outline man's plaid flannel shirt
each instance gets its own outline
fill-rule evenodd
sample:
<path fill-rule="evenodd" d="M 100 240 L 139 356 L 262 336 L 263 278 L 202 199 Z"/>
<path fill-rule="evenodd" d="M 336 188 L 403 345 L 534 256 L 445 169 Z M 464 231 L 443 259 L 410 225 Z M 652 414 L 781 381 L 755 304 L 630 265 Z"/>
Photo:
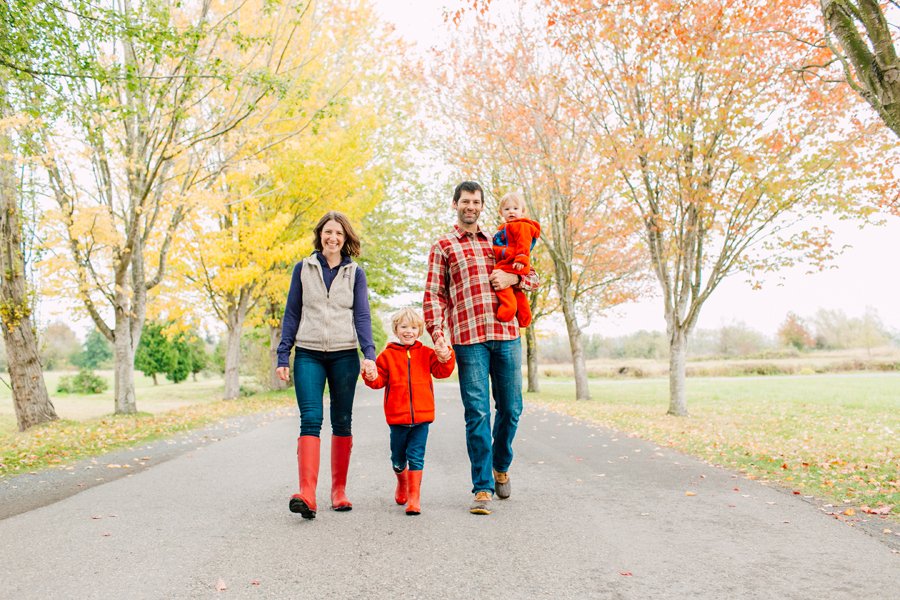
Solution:
<path fill-rule="evenodd" d="M 517 321 L 501 322 L 496 319 L 496 311 L 499 303 L 488 278 L 494 267 L 495 262 L 490 239 L 480 228 L 476 234 L 469 233 L 454 224 L 454 231 L 438 239 L 432 247 L 428 258 L 428 269 L 423 302 L 423 310 L 427 330 L 434 340 L 440 333 L 449 328 L 450 337 L 447 343 L 469 345 L 494 340 L 512 340 L 520 337 Z M 518 284 L 524 292 L 538 288 L 539 280 L 533 269 Z"/>

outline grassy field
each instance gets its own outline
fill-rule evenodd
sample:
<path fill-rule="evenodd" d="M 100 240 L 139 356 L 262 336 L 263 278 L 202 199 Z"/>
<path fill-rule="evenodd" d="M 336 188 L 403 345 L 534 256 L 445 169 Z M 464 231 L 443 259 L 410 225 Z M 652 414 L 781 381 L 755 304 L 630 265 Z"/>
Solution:
<path fill-rule="evenodd" d="M 689 418 L 675 418 L 664 415 L 668 405 L 668 384 L 667 379 L 591 380 L 591 401 L 574 401 L 574 383 L 543 380 L 540 393 L 526 395 L 528 401 L 649 439 L 700 457 L 712 463 L 740 470 L 755 478 L 777 481 L 803 495 L 814 495 L 840 505 L 851 505 L 857 511 L 893 512 L 892 517 L 900 520 L 900 374 L 890 373 L 725 378 L 693 378 L 688 381 Z"/>
<path fill-rule="evenodd" d="M 783 350 L 773 354 L 742 358 L 693 357 L 688 360 L 686 370 L 688 377 L 733 377 L 749 375 L 787 375 L 794 374 L 805 375 L 833 373 L 871 371 L 876 372 L 900 372 L 900 349 L 893 347 L 882 347 L 869 350 L 858 349 L 827 351 L 793 352 Z M 587 361 L 586 367 L 590 377 L 622 379 L 664 377 L 668 374 L 668 360 L 622 358 L 618 359 L 593 359 Z M 573 377 L 572 363 L 559 364 L 540 364 L 539 372 L 542 377 Z"/>
<path fill-rule="evenodd" d="M 152 379 L 135 372 L 135 383 L 138 411 L 157 414 L 193 404 L 214 402 L 220 398 L 225 386 L 221 377 L 210 377 L 198 376 L 198 381 L 188 380 L 175 385 L 160 375 L 158 385 L 154 386 Z M 56 390 L 60 377 L 76 374 L 69 372 L 50 371 L 45 373 L 45 382 L 58 415 L 62 419 L 78 421 L 110 414 L 114 411 L 113 378 L 113 371 L 96 371 L 109 382 L 109 388 L 105 393 L 95 395 L 57 394 Z M 17 427 L 11 393 L 8 387 L 0 384 L 0 437 L 16 431 Z"/>
<path fill-rule="evenodd" d="M 153 385 L 152 380 L 136 372 L 137 415 L 113 416 L 112 372 L 99 371 L 110 383 L 110 388 L 102 395 L 55 394 L 59 378 L 71 373 L 46 372 L 45 381 L 60 420 L 30 429 L 23 433 L 18 432 L 11 394 L 7 387 L 0 388 L 0 477 L 56 466 L 116 449 L 168 436 L 229 417 L 283 407 L 287 410 L 295 410 L 292 391 L 258 395 L 233 401 L 220 401 L 224 387 L 222 377 L 198 377 L 198 381 L 189 380 L 175 385 L 161 377 L 159 385 Z"/>

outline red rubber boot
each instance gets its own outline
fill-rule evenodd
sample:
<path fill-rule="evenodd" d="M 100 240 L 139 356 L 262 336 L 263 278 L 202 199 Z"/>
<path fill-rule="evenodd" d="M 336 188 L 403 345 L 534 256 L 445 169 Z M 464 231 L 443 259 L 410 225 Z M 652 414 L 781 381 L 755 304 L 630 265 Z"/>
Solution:
<path fill-rule="evenodd" d="M 397 486 L 395 492 L 395 502 L 399 505 L 405 505 L 408 500 L 408 469 L 404 469 L 403 471 L 399 472 L 394 471 L 397 478 Z"/>
<path fill-rule="evenodd" d="M 290 512 L 299 513 L 304 519 L 313 519 L 316 515 L 316 490 L 320 459 L 320 437 L 307 435 L 298 437 L 297 451 L 300 493 L 292 496 L 289 504 Z"/>
<path fill-rule="evenodd" d="M 348 511 L 352 510 L 352 504 L 348 499 L 345 491 L 350 457 L 352 446 L 352 436 L 332 436 L 331 441 L 331 460 L 332 482 L 331 496 L 332 502 L 332 509 L 336 511 Z"/>
<path fill-rule="evenodd" d="M 422 476 L 422 470 L 415 471 L 411 470 L 408 473 L 408 484 L 409 496 L 406 511 L 406 515 L 416 515 L 420 514 L 420 491 Z"/>

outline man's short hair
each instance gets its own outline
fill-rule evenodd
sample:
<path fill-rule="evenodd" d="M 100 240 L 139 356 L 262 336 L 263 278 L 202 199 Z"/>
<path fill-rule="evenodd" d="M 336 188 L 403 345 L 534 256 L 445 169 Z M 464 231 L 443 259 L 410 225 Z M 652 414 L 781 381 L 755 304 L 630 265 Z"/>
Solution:
<path fill-rule="evenodd" d="M 472 181 L 464 181 L 455 188 L 453 198 L 453 204 L 457 204 L 463 191 L 470 192 L 480 192 L 482 201 L 484 201 L 484 192 L 479 183 Z"/>

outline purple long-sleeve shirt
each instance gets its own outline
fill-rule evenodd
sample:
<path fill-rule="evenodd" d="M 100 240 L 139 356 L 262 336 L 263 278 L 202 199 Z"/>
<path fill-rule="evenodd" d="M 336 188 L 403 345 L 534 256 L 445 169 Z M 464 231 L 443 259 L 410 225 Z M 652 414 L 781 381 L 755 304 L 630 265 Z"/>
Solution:
<path fill-rule="evenodd" d="M 290 353 L 294 345 L 301 317 L 303 292 L 301 279 L 302 261 L 295 264 L 282 323 L 282 338 L 277 350 L 279 368 L 289 366 Z M 362 267 L 357 265 L 354 286 L 353 314 L 354 324 L 359 344 L 365 358 L 372 360 L 376 359 L 374 340 L 371 327 L 371 316 L 368 298 L 367 280 Z M 318 250 L 313 253 L 320 263 L 325 286 L 328 291 L 341 266 L 348 264 L 352 259 L 348 256 L 343 256 L 340 264 L 333 268 L 329 266 L 326 259 Z"/>

